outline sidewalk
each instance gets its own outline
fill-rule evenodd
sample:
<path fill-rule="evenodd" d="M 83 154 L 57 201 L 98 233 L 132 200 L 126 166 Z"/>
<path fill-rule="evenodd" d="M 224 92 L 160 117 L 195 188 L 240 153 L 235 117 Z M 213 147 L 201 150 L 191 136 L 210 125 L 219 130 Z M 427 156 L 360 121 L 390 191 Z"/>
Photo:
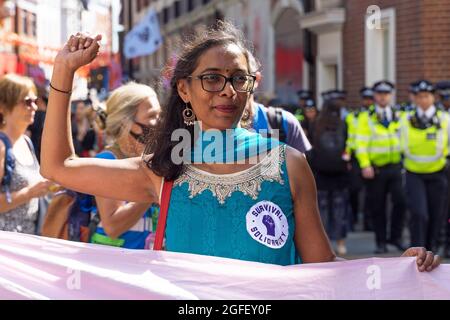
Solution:
<path fill-rule="evenodd" d="M 372 232 L 357 231 L 349 233 L 347 239 L 346 243 L 347 247 L 347 255 L 343 258 L 350 259 L 356 259 L 374 257 L 398 257 L 403 253 L 396 248 L 396 247 L 389 245 L 388 246 L 389 253 L 385 254 L 378 255 L 374 254 L 375 246 L 375 234 Z M 446 259 L 442 262 L 446 263 L 450 263 L 450 259 Z M 409 242 L 405 239 L 405 245 Z"/>

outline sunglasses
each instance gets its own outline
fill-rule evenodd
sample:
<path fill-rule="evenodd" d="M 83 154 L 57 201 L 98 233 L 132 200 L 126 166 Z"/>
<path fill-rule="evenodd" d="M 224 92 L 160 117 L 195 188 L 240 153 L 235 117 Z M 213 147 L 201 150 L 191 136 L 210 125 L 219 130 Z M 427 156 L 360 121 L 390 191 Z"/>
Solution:
<path fill-rule="evenodd" d="M 40 98 L 34 98 L 26 97 L 24 100 L 26 106 L 28 107 L 32 107 L 34 103 L 35 105 L 39 99 Z"/>

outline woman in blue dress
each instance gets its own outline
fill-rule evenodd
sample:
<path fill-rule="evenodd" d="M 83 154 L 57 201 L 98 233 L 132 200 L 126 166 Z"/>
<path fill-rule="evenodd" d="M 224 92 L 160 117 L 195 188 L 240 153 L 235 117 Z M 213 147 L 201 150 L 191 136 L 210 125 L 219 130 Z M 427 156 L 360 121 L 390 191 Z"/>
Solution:
<path fill-rule="evenodd" d="M 147 148 L 148 156 L 112 161 L 101 159 L 75 159 L 66 119 L 74 72 L 80 67 L 92 61 L 98 53 L 100 36 L 94 38 L 80 34 L 71 37 L 65 47 L 57 55 L 53 72 L 46 122 L 44 128 L 41 172 L 44 176 L 72 189 L 104 197 L 137 202 L 159 202 L 163 181 L 174 181 L 166 228 L 166 250 L 285 265 L 301 262 L 306 263 L 330 262 L 337 259 L 323 228 L 318 211 L 315 182 L 303 153 L 239 127 L 239 123 L 254 86 L 255 77 L 249 70 L 248 48 L 240 32 L 229 23 L 220 23 L 185 44 L 173 72 L 168 102 L 162 109 L 161 120 Z M 440 258 L 424 248 L 409 248 L 404 256 L 416 256 L 419 270 L 430 271 L 439 265 Z"/>

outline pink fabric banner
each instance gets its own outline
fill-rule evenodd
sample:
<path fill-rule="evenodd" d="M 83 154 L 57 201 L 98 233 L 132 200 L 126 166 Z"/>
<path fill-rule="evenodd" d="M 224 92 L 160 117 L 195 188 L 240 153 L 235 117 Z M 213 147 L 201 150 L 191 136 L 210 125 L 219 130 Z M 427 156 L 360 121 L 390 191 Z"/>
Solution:
<path fill-rule="evenodd" d="M 0 232 L 0 299 L 7 299 L 243 299 L 262 300 L 293 299 L 450 299 L 450 265 L 442 265 L 432 272 L 419 273 L 414 258 L 374 258 L 341 262 L 302 265 L 285 267 L 196 255 L 140 250 L 130 250 L 98 245 L 86 244 L 8 232 Z"/>

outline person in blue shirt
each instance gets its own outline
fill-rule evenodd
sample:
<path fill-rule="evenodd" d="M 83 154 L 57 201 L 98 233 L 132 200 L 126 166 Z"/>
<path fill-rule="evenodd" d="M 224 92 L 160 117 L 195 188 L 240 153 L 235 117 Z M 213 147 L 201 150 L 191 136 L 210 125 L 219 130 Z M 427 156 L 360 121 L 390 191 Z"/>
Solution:
<path fill-rule="evenodd" d="M 96 158 L 115 160 L 139 156 L 143 152 L 149 131 L 157 122 L 161 109 L 155 91 L 150 87 L 142 84 L 128 83 L 114 91 L 106 103 L 106 110 L 99 109 L 102 129 L 106 132 L 109 145 L 101 153 L 97 154 Z M 152 217 L 157 211 L 157 207 L 150 203 L 140 202 L 125 202 L 96 196 L 96 209 L 100 216 L 100 222 L 95 233 L 92 235 L 91 242 L 99 244 L 117 246 L 132 249 L 145 249 L 146 239 L 153 230 L 152 223 Z"/>
<path fill-rule="evenodd" d="M 244 117 L 250 118 L 251 127 L 257 132 L 264 134 L 265 132 L 270 133 L 274 129 L 279 129 L 278 137 L 281 141 L 301 152 L 301 153 L 305 153 L 312 148 L 310 143 L 300 123 L 293 114 L 280 108 L 276 108 L 267 107 L 262 104 L 255 101 L 254 92 L 258 87 L 262 79 L 262 75 L 260 71 L 260 63 L 252 53 L 248 51 L 248 57 L 249 55 L 251 73 L 255 74 L 256 78 L 255 86 L 252 93 L 251 93 Z M 276 121 L 277 117 L 279 121 Z"/>

